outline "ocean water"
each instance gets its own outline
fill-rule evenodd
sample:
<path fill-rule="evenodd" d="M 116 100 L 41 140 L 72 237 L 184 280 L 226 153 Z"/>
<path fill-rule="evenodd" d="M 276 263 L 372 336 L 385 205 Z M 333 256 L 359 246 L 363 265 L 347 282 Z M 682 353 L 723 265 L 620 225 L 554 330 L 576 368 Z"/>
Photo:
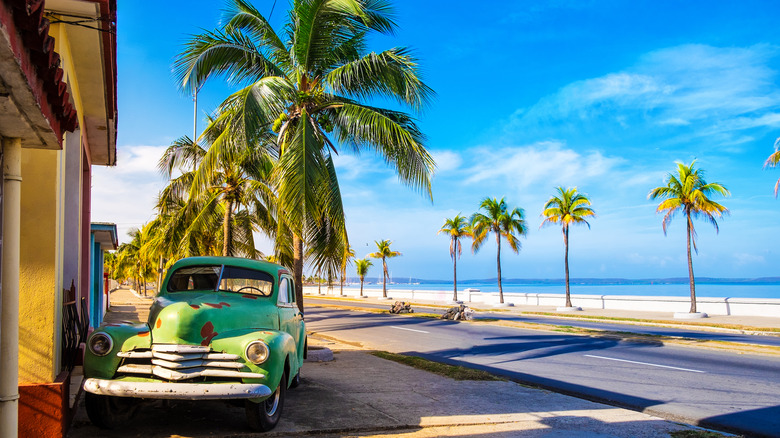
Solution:
<path fill-rule="evenodd" d="M 651 284 L 629 285 L 587 285 L 571 284 L 570 289 L 572 295 L 623 295 L 646 296 L 671 296 L 690 297 L 689 284 Z M 696 284 L 696 293 L 697 297 L 771 298 L 780 299 L 780 284 L 750 284 L 746 285 L 724 284 Z M 503 284 L 503 293 L 565 293 L 565 285 L 535 285 Z M 388 284 L 388 290 L 434 290 L 451 291 L 453 287 L 452 282 L 446 283 L 411 284 Z M 459 282 L 458 288 L 460 292 L 467 288 L 473 288 L 478 289 L 482 292 L 498 292 L 497 283 L 473 283 L 463 284 Z M 377 284 L 365 284 L 364 289 L 382 289 L 382 283 Z M 359 287 L 359 283 L 353 284 L 349 287 Z"/>

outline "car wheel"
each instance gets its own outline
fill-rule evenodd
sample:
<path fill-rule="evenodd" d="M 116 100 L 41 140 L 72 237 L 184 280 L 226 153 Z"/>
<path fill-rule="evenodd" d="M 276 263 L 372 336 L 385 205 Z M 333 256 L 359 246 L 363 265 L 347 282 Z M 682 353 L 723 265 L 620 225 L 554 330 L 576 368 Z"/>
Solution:
<path fill-rule="evenodd" d="M 266 432 L 271 430 L 277 425 L 282 413 L 287 383 L 287 375 L 285 371 L 276 390 L 269 398 L 262 402 L 256 403 L 249 400 L 245 401 L 245 409 L 247 418 L 250 428 L 256 431 Z"/>
<path fill-rule="evenodd" d="M 101 395 L 85 392 L 85 405 L 87 412 L 89 418 L 94 425 L 104 429 L 115 429 L 123 426 L 130 422 L 137 412 L 139 407 L 139 400 L 126 397 L 118 397 Z"/>
<path fill-rule="evenodd" d="M 292 389 L 296 388 L 300 385 L 301 381 L 301 372 L 300 368 L 299 368 L 290 385 L 291 390 Z"/>

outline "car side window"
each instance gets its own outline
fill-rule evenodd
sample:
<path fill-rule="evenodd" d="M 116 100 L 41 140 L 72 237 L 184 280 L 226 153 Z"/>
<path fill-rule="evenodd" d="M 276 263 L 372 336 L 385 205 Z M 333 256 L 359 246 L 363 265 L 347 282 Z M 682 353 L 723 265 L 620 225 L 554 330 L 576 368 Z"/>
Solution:
<path fill-rule="evenodd" d="M 289 281 L 286 277 L 282 277 L 279 284 L 279 295 L 278 304 L 290 304 L 289 297 L 289 289 L 288 285 Z"/>
<path fill-rule="evenodd" d="M 288 288 L 289 302 L 291 303 L 295 303 L 296 301 L 295 289 L 294 282 L 292 281 L 288 281 Z"/>

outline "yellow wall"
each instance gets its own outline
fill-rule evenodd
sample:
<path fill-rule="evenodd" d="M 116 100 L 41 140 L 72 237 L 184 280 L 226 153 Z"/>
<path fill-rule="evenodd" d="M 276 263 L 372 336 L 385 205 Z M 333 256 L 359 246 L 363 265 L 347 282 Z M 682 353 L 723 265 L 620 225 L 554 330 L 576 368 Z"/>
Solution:
<path fill-rule="evenodd" d="M 20 252 L 20 302 L 19 383 L 52 383 L 60 370 L 59 361 L 59 316 L 61 304 L 62 289 L 57 252 L 59 218 L 58 183 L 59 151 L 32 149 L 22 149 L 21 247 Z"/>
<path fill-rule="evenodd" d="M 77 265 L 71 269 L 79 277 L 79 261 L 64 261 L 64 257 L 72 258 L 81 256 L 80 220 L 81 196 L 68 196 L 72 205 L 65 205 L 66 193 L 65 183 L 81 185 L 81 155 L 83 151 L 78 132 L 65 135 L 73 138 L 66 143 L 78 149 L 69 151 L 77 161 L 75 165 L 67 165 L 63 151 L 32 149 L 22 149 L 22 178 L 20 288 L 19 383 L 52 383 L 60 371 L 61 351 L 61 324 L 62 288 L 70 286 L 70 281 L 75 280 L 78 291 L 79 278 L 69 278 L 67 285 L 63 284 L 62 272 L 66 265 Z M 83 105 L 73 65 L 67 26 L 55 24 L 50 27 L 50 35 L 55 38 L 56 50 L 61 56 L 61 66 L 64 72 L 63 80 L 69 84 L 69 91 L 79 117 L 79 124 L 83 125 Z M 76 219 L 65 229 L 66 224 L 65 211 L 76 209 Z M 76 247 L 63 248 L 64 241 L 68 241 Z M 64 238 L 66 233 L 77 233 L 69 239 Z"/>

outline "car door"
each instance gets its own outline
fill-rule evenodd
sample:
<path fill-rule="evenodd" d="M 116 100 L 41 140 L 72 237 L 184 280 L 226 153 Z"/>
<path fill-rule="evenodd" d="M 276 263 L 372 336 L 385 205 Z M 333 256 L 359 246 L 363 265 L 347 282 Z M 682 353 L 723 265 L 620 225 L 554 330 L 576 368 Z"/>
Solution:
<path fill-rule="evenodd" d="M 281 330 L 290 334 L 293 338 L 300 353 L 303 347 L 302 340 L 304 336 L 303 331 L 303 317 L 298 308 L 295 299 L 294 283 L 291 277 L 284 275 L 280 278 L 278 300 L 277 304 L 279 311 L 279 326 Z"/>

